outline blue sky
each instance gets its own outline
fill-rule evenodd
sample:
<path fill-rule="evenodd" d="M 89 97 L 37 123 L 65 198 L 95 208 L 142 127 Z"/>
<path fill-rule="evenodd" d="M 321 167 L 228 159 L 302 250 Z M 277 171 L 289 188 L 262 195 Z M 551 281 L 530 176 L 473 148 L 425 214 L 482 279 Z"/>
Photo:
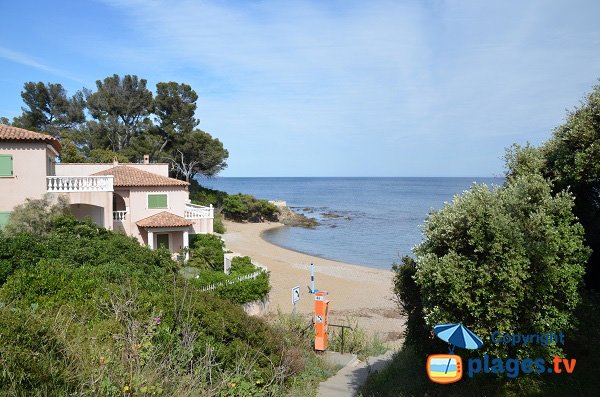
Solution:
<path fill-rule="evenodd" d="M 22 85 L 27 81 L 61 82 L 71 94 L 82 87 L 95 88 L 95 81 L 113 74 L 135 74 L 147 80 L 152 90 L 159 81 L 187 82 L 199 93 L 197 116 L 202 129 L 221 139 L 230 152 L 229 166 L 222 176 L 500 176 L 504 148 L 515 142 L 541 143 L 600 78 L 600 1 L 267 1 L 199 1 L 111 0 L 103 1 L 2 2 L 3 28 L 0 37 L 0 116 L 12 117 L 20 114 Z"/>

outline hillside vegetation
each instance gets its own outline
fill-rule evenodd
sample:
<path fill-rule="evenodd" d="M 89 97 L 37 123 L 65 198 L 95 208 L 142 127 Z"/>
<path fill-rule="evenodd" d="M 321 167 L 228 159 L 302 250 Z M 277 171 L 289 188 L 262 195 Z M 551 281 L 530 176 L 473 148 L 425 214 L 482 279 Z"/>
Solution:
<path fill-rule="evenodd" d="M 280 328 L 273 328 L 260 319 L 247 316 L 238 305 L 200 291 L 178 274 L 178 263 L 171 260 L 168 251 L 152 251 L 131 238 L 67 216 L 54 216 L 45 235 L 22 232 L 10 235 L 0 232 L 0 395 L 33 396 L 213 396 L 262 396 L 279 395 L 306 387 L 313 392 L 312 385 L 327 373 L 321 362 L 293 335 Z"/>

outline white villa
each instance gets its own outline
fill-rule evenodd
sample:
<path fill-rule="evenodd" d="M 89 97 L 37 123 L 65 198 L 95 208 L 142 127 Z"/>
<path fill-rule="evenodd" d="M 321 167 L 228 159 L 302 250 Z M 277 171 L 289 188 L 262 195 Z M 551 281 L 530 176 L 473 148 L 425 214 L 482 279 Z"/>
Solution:
<path fill-rule="evenodd" d="M 169 166 L 165 163 L 151 163 L 146 155 L 143 163 L 120 164 L 116 162 L 109 164 L 63 164 L 55 162 L 62 148 L 58 140 L 48 135 L 0 124 L 0 228 L 6 223 L 13 208 L 23 203 L 26 198 L 38 199 L 47 193 L 54 195 L 67 195 L 72 212 L 78 218 L 90 217 L 100 226 L 133 236 L 151 248 L 166 247 L 175 255 L 189 246 L 189 234 L 204 234 L 213 232 L 213 208 L 194 205 L 189 202 L 188 183 L 168 176 Z"/>

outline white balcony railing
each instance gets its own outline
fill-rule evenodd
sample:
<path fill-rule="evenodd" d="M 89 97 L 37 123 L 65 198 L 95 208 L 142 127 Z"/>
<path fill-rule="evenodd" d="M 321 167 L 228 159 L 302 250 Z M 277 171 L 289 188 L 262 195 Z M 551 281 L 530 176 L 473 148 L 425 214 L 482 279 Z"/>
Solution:
<path fill-rule="evenodd" d="M 186 204 L 184 212 L 185 219 L 210 219 L 214 218 L 214 209 L 211 204 L 210 207 L 200 206 L 192 204 Z"/>
<path fill-rule="evenodd" d="M 47 192 L 93 192 L 95 191 L 108 192 L 113 191 L 113 176 L 47 176 Z"/>
<path fill-rule="evenodd" d="M 118 221 L 122 221 L 126 220 L 127 210 L 120 210 L 118 211 L 113 211 L 113 220 Z"/>

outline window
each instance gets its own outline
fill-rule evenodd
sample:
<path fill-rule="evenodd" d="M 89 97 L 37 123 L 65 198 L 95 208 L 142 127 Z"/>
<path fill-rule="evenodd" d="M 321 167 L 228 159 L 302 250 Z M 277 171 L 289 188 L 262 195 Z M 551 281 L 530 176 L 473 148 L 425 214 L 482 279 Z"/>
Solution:
<path fill-rule="evenodd" d="M 148 208 L 151 209 L 164 209 L 168 208 L 168 199 L 167 194 L 148 194 Z"/>
<path fill-rule="evenodd" d="M 12 177 L 13 175 L 13 156 L 11 155 L 0 155 L 0 177 Z"/>
<path fill-rule="evenodd" d="M 8 222 L 10 216 L 10 212 L 0 212 L 0 229 L 4 227 Z"/>

